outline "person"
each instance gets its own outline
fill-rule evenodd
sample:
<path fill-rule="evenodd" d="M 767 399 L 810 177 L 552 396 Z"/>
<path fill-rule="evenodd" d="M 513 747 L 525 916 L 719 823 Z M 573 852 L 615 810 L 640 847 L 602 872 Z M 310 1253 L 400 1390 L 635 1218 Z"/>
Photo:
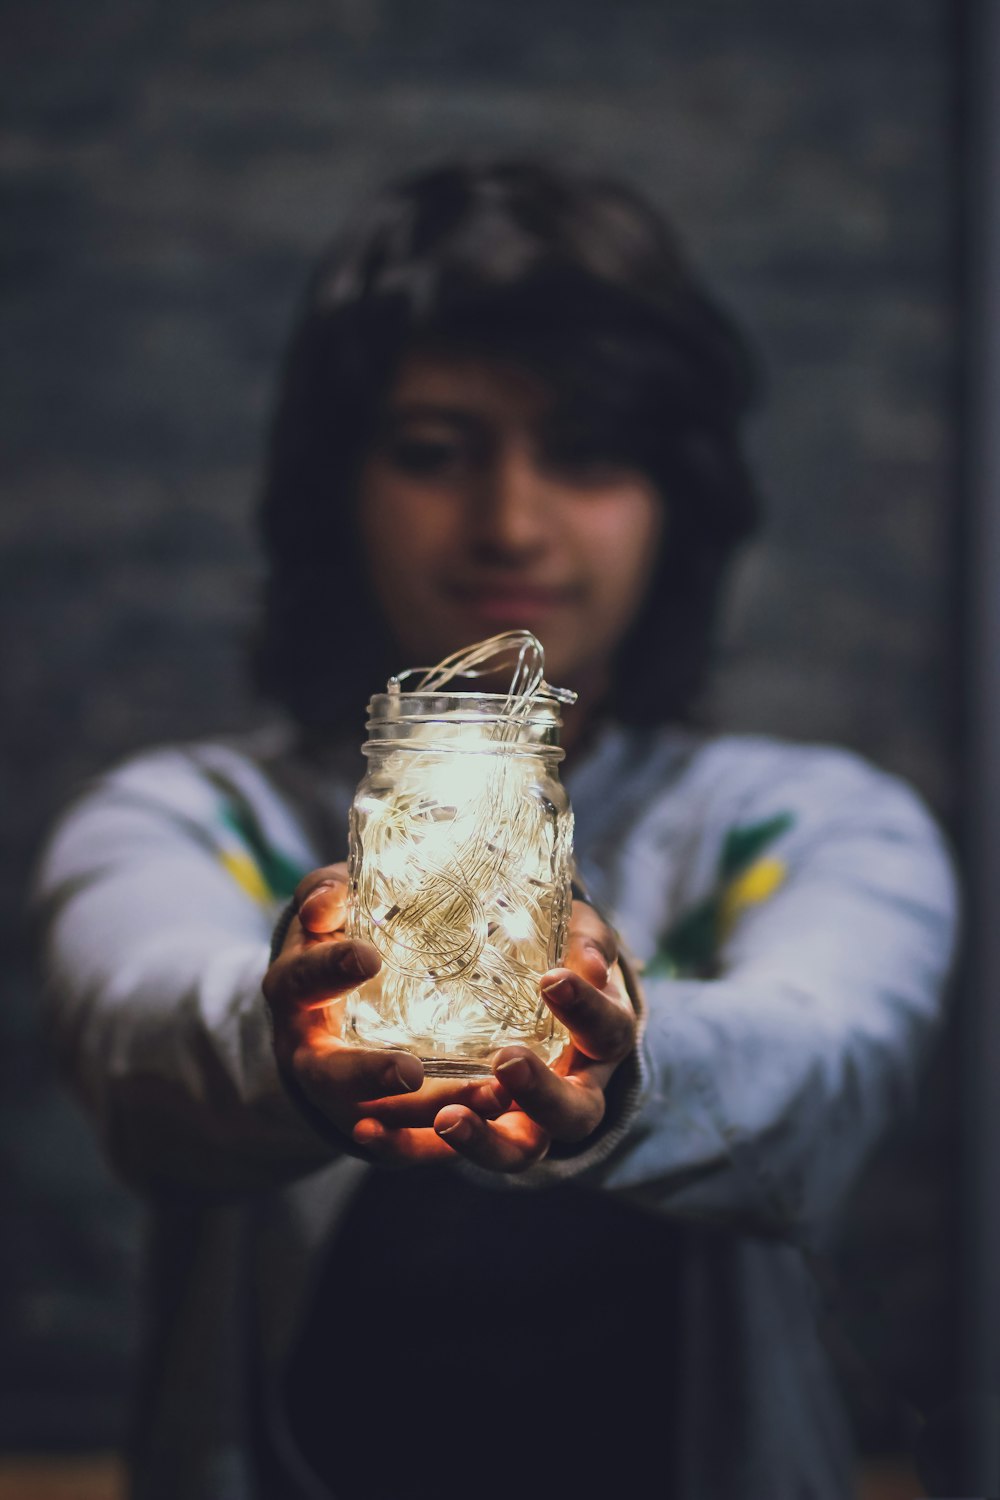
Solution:
<path fill-rule="evenodd" d="M 151 1201 L 150 1318 L 135 1447 L 136 1497 L 425 1496 L 461 1486 L 478 1495 L 649 1494 L 681 1500 L 843 1500 L 854 1491 L 852 1440 L 821 1338 L 808 1254 L 822 1245 L 871 1146 L 904 1108 L 938 1020 L 957 904 L 949 856 L 933 821 L 910 788 L 843 749 L 708 732 L 697 720 L 725 573 L 759 513 L 741 437 L 757 384 L 748 346 L 702 285 L 661 216 L 628 187 L 528 160 L 445 164 L 390 186 L 316 269 L 290 345 L 272 435 L 261 516 L 269 573 L 254 661 L 259 687 L 286 711 L 281 726 L 241 739 L 156 748 L 109 772 L 61 818 L 42 860 L 35 899 L 46 931 L 46 988 L 58 1047 L 118 1171 Z M 337 1030 L 343 997 L 379 966 L 377 952 L 344 934 L 344 851 L 366 701 L 390 676 L 508 628 L 531 628 L 545 645 L 547 679 L 580 693 L 564 724 L 580 881 L 564 963 L 541 979 L 541 994 L 573 1041 L 551 1068 L 524 1047 L 504 1047 L 484 1080 L 429 1079 L 413 1055 L 348 1047 Z"/>

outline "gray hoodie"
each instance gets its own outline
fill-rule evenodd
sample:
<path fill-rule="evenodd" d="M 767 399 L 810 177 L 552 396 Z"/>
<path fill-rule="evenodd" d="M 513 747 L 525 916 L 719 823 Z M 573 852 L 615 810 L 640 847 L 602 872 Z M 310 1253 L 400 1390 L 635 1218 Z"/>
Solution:
<path fill-rule="evenodd" d="M 569 1176 L 597 1192 L 615 1192 L 677 1222 L 681 1245 L 680 1438 L 661 1492 L 676 1500 L 843 1500 L 853 1494 L 852 1442 L 817 1328 L 817 1298 L 805 1254 L 821 1246 L 870 1147 L 911 1102 L 920 1064 L 937 1023 L 954 940 L 957 895 L 948 854 L 929 815 L 909 788 L 845 751 L 746 737 L 701 738 L 684 731 L 635 731 L 607 725 L 566 778 L 576 814 L 577 870 L 630 954 L 641 1033 L 635 1051 L 612 1080 L 607 1117 L 594 1136 L 512 1179 L 457 1167 L 505 1191 L 532 1191 Z M 142 1405 L 134 1494 L 142 1500 L 249 1500 L 260 1495 L 252 1460 L 254 1424 L 263 1423 L 289 1474 L 281 1499 L 322 1494 L 286 1440 L 275 1393 L 330 1241 L 369 1165 L 318 1136 L 284 1091 L 275 1066 L 261 985 L 276 917 L 302 872 L 345 856 L 347 808 L 363 767 L 355 749 L 308 754 L 280 732 L 241 741 L 158 749 L 107 774 L 62 819 L 42 860 L 35 897 L 46 928 L 46 992 L 58 1048 L 114 1165 L 152 1204 L 153 1369 Z"/>

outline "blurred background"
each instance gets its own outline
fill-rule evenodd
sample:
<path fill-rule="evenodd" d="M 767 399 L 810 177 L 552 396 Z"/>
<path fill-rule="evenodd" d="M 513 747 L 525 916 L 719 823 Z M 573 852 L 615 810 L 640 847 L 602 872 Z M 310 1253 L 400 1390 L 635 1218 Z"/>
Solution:
<path fill-rule="evenodd" d="M 833 7 L 771 0 L 362 0 L 2 0 L 3 369 L 0 567 L 3 1002 L 0 1027 L 0 1454 L 112 1450 L 123 1435 L 135 1343 L 141 1211 L 112 1181 L 47 1057 L 22 906 L 27 874 L 48 822 L 87 777 L 136 747 L 259 723 L 243 664 L 259 578 L 251 518 L 276 364 L 306 270 L 318 249 L 386 175 L 460 152 L 540 153 L 628 177 L 676 220 L 695 260 L 762 349 L 770 388 L 752 440 L 771 519 L 737 577 L 713 707 L 720 725 L 846 743 L 914 782 L 958 841 L 964 822 L 961 565 L 964 550 L 960 323 L 966 9 L 947 0 L 841 0 Z M 963 1382 L 964 1204 L 960 1164 L 961 1040 L 953 1027 L 927 1077 L 919 1110 L 886 1145 L 861 1185 L 830 1284 L 831 1321 L 852 1409 L 870 1458 L 901 1453 L 923 1418 L 947 1408 Z"/>

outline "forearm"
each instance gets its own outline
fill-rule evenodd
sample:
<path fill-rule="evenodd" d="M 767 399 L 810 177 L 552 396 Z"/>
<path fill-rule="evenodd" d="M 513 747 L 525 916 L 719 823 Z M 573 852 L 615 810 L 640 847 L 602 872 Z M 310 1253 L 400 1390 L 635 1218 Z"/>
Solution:
<path fill-rule="evenodd" d="M 286 1093 L 275 1066 L 268 1016 L 260 989 L 267 949 L 253 944 L 204 953 L 198 944 L 167 933 L 162 942 L 173 945 L 167 965 L 153 944 L 120 975 L 95 975 L 87 987 L 74 986 L 56 968 L 48 983 L 54 1040 L 64 1068 L 93 1118 L 110 1161 L 129 1183 L 143 1191 L 191 1190 L 227 1194 L 269 1187 L 330 1161 L 334 1149 L 311 1129 Z"/>
<path fill-rule="evenodd" d="M 823 1236 L 872 1146 L 914 1099 L 916 1079 L 942 1017 L 944 989 L 955 938 L 957 897 L 948 855 L 930 820 L 910 795 L 891 785 L 871 807 L 843 800 L 825 820 L 805 821 L 781 846 L 786 877 L 769 900 L 743 913 L 719 946 L 717 979 L 650 977 L 643 982 L 647 1014 L 628 1077 L 604 1125 L 612 1150 L 583 1150 L 559 1168 L 589 1185 L 629 1193 L 659 1213 L 708 1220 L 736 1229 L 814 1242 Z"/>
<path fill-rule="evenodd" d="M 593 1184 L 628 1193 L 660 1213 L 724 1224 L 731 1228 L 812 1243 L 821 1240 L 874 1142 L 912 1104 L 915 1080 L 937 1022 L 930 1012 L 909 1012 L 892 1035 L 880 1034 L 861 1017 L 818 1017 L 802 990 L 734 981 L 676 982 L 660 980 L 649 986 L 649 1017 L 637 1060 L 640 1078 L 633 1113 L 619 1147 L 591 1176 Z"/>
<path fill-rule="evenodd" d="M 182 824 L 156 808 L 122 800 L 112 783 L 101 788 L 66 816 L 42 860 L 35 900 L 42 936 L 47 1026 L 64 1070 L 92 1116 L 108 1156 L 122 1175 L 142 1190 L 235 1193 L 273 1185 L 329 1161 L 335 1148 L 316 1134 L 288 1097 L 275 1066 L 268 1012 L 261 992 L 273 912 L 251 899 Z"/>

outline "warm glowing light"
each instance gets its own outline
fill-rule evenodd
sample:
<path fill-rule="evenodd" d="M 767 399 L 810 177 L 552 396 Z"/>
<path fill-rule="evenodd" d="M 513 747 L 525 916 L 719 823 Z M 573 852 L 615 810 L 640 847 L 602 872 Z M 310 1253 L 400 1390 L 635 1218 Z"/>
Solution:
<path fill-rule="evenodd" d="M 519 652 L 514 684 L 508 699 L 442 697 L 449 674 L 473 675 L 475 666 L 497 655 L 497 642 L 485 642 L 427 674 L 418 694 L 387 694 L 385 718 L 371 721 L 380 736 L 365 747 L 372 766 L 352 806 L 350 931 L 374 944 L 384 960 L 379 976 L 362 986 L 348 1006 L 348 1033 L 365 1045 L 407 1046 L 428 1060 L 429 1071 L 482 1071 L 492 1052 L 509 1041 L 523 1041 L 552 1057 L 566 1039 L 539 997 L 538 980 L 560 957 L 567 915 L 572 816 L 554 769 L 561 752 L 551 743 L 558 720 L 541 672 L 541 646 L 524 631 L 496 639 Z"/>
<path fill-rule="evenodd" d="M 503 915 L 500 920 L 500 926 L 509 938 L 514 941 L 529 941 L 535 931 L 535 920 L 531 912 L 522 909 L 509 912 Z"/>

